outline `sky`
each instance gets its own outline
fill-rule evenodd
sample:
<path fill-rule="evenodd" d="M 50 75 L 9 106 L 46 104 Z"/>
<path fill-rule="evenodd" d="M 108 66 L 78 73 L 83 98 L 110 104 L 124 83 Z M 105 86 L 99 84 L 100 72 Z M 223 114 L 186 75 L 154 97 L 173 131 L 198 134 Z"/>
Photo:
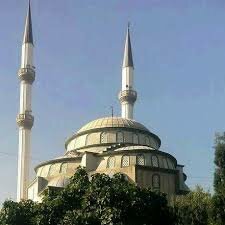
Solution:
<path fill-rule="evenodd" d="M 187 175 L 187 185 L 193 189 L 198 183 L 206 190 L 213 191 L 214 153 L 213 149 L 215 132 L 223 132 L 225 128 L 224 116 L 225 108 L 225 0 L 110 0 L 53 0 L 31 0 L 32 8 L 33 28 L 35 43 L 35 53 L 36 79 L 33 85 L 33 113 L 35 117 L 35 123 L 32 132 L 32 162 L 31 171 L 40 162 L 63 155 L 65 150 L 64 146 L 65 140 L 73 134 L 82 126 L 94 119 L 111 115 L 110 105 L 114 107 L 115 115 L 120 115 L 120 107 L 117 95 L 121 86 L 121 68 L 127 22 L 131 22 L 131 37 L 135 70 L 135 88 L 138 93 L 138 100 L 135 105 L 135 120 L 142 123 L 161 138 L 162 142 L 161 150 L 169 153 L 176 157 L 179 164 L 185 165 L 184 171 Z M 0 48 L 0 159 L 0 203 L 9 198 L 16 199 L 18 137 L 18 130 L 15 119 L 19 108 L 19 81 L 17 75 L 20 64 L 21 46 L 28 0 L 9 0 L 0 2 L 0 25 L 1 29 Z"/>

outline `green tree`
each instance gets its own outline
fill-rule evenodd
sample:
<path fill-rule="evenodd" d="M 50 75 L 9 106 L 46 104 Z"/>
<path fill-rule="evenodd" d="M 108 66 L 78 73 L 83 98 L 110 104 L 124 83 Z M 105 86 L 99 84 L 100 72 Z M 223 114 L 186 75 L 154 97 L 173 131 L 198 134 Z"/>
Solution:
<path fill-rule="evenodd" d="M 192 191 L 186 195 L 180 196 L 176 196 L 174 204 L 175 210 L 177 214 L 177 225 L 207 225 L 211 224 L 212 203 L 212 199 L 210 193 L 206 192 L 204 192 L 202 188 L 198 186 L 197 186 L 194 191 Z"/>
<path fill-rule="evenodd" d="M 84 170 L 80 169 L 74 176 L 69 184 L 60 195 L 64 201 L 64 209 L 65 209 L 63 218 L 60 224 L 65 225 L 69 224 L 80 225 L 84 224 L 97 225 L 142 225 L 146 224 L 151 225 L 170 225 L 174 224 L 175 218 L 170 207 L 168 205 L 165 195 L 153 192 L 149 189 L 142 189 L 131 183 L 127 180 L 125 176 L 121 174 L 117 174 L 112 178 L 104 174 L 94 174 L 89 182 L 87 174 Z M 71 208 L 67 206 L 71 206 L 71 202 L 75 202 Z"/>
<path fill-rule="evenodd" d="M 174 225 L 175 219 L 172 208 L 168 206 L 167 200 L 164 194 L 153 192 L 149 189 L 141 189 L 134 184 L 129 182 L 123 174 L 116 174 L 112 178 L 104 174 L 98 174 L 92 175 L 90 179 L 84 169 L 78 169 L 72 178 L 70 184 L 63 190 L 48 189 L 42 203 L 36 204 L 31 201 L 17 203 L 11 202 L 5 203 L 1 211 L 1 215 L 3 219 L 0 224 L 9 225 L 163 225 Z M 10 218 L 10 220 L 5 220 Z"/>
<path fill-rule="evenodd" d="M 37 205 L 37 204 L 30 200 L 24 201 L 19 202 L 19 203 L 8 200 L 3 203 L 3 206 L 0 212 L 0 225 L 36 225 Z"/>
<path fill-rule="evenodd" d="M 214 162 L 216 166 L 215 172 L 214 175 L 214 187 L 215 193 L 213 197 L 213 206 L 214 204 L 213 217 L 214 221 L 219 225 L 223 225 L 225 222 L 225 133 L 221 134 L 216 134 L 215 141 L 215 158 Z"/>

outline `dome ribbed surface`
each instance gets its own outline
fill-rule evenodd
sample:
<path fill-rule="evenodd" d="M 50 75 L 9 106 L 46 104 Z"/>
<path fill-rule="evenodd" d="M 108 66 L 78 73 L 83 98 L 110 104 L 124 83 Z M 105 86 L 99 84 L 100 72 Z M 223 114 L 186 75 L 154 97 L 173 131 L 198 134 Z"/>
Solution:
<path fill-rule="evenodd" d="M 145 126 L 140 123 L 136 122 L 136 121 L 119 117 L 106 117 L 104 118 L 100 118 L 90 122 L 83 126 L 77 133 L 79 133 L 95 129 L 101 128 L 105 128 L 109 127 L 111 128 L 113 127 L 128 128 L 136 129 L 150 132 L 149 131 Z"/>
<path fill-rule="evenodd" d="M 58 187 L 62 187 L 62 188 L 68 185 L 70 181 L 70 179 L 68 177 L 64 176 L 60 176 L 56 177 L 49 181 L 48 186 Z"/>

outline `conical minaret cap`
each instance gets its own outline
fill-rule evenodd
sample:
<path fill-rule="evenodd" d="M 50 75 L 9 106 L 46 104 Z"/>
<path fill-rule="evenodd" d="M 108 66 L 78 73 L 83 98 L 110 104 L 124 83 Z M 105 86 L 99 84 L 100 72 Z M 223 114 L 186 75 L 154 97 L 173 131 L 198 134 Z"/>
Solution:
<path fill-rule="evenodd" d="M 29 1 L 28 6 L 28 10 L 26 20 L 25 29 L 24 34 L 23 43 L 29 43 L 33 44 L 33 39 L 32 26 L 31 11 L 30 0 Z"/>
<path fill-rule="evenodd" d="M 130 37 L 129 23 L 128 25 L 126 37 L 125 47 L 124 51 L 123 66 L 124 67 L 134 67 L 133 62 L 132 51 Z"/>

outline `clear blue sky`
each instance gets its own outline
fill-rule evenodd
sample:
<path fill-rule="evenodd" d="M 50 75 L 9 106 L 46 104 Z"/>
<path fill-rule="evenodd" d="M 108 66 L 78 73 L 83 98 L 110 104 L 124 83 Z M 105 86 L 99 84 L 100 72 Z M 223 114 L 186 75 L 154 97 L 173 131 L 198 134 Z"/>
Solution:
<path fill-rule="evenodd" d="M 200 183 L 206 190 L 212 190 L 213 175 L 214 167 L 213 162 L 214 154 L 213 145 L 214 133 L 225 129 L 225 0 L 145 0 L 116 0 L 64 0 L 32 0 L 33 26 L 35 41 L 35 63 L 37 71 L 33 92 L 33 112 L 35 116 L 35 125 L 33 129 L 32 154 L 32 162 L 33 166 L 41 161 L 51 159 L 64 153 L 64 140 L 89 121 L 102 116 L 110 115 L 110 105 L 114 105 L 116 114 L 120 115 L 120 109 L 117 97 L 121 84 L 121 68 L 126 26 L 128 21 L 132 22 L 131 35 L 135 67 L 135 80 L 139 98 L 135 106 L 135 119 L 144 124 L 162 139 L 162 150 L 169 152 L 177 158 L 179 163 L 185 165 L 185 171 L 188 177 L 187 183 L 191 188 Z M 15 120 L 19 105 L 19 82 L 17 76 L 17 72 L 20 65 L 21 43 L 27 6 L 27 0 L 9 0 L 1 2 L 0 11 L 0 25 L 1 29 L 0 48 L 0 104 L 1 108 L 0 127 L 0 203 L 6 198 L 15 198 L 16 193 L 18 129 Z"/>

